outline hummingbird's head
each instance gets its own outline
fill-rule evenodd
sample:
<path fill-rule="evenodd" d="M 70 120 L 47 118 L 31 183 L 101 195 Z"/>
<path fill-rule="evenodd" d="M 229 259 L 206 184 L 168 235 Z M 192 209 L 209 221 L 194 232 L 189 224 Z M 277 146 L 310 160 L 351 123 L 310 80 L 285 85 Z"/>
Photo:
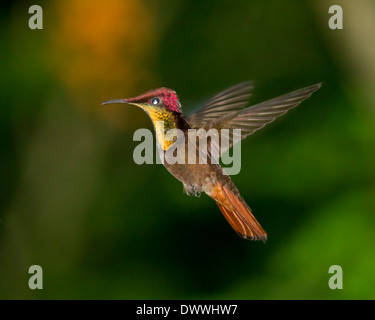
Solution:
<path fill-rule="evenodd" d="M 150 115 L 156 112 L 159 113 L 161 112 L 182 113 L 181 106 L 176 92 L 170 89 L 166 88 L 158 88 L 160 89 L 155 89 L 133 98 L 126 99 L 112 100 L 103 103 L 101 104 L 123 103 L 128 104 L 132 104 L 140 107 L 144 110 Z"/>
<path fill-rule="evenodd" d="M 182 117 L 181 105 L 178 99 L 176 92 L 170 89 L 164 88 L 160 88 L 148 92 L 136 97 L 127 99 L 112 100 L 102 103 L 103 104 L 122 103 L 135 105 L 143 109 L 149 116 L 153 123 L 157 136 L 158 143 L 166 150 L 173 142 L 172 140 L 166 139 L 166 133 L 168 130 L 176 128 L 178 120 Z"/>

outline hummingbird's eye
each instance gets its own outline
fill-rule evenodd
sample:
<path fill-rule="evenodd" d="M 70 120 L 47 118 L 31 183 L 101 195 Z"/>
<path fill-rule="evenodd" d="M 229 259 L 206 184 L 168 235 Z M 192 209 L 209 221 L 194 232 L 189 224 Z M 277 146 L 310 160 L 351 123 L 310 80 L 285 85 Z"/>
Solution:
<path fill-rule="evenodd" d="M 151 100 L 151 104 L 155 106 L 159 104 L 160 102 L 159 98 L 154 98 Z"/>

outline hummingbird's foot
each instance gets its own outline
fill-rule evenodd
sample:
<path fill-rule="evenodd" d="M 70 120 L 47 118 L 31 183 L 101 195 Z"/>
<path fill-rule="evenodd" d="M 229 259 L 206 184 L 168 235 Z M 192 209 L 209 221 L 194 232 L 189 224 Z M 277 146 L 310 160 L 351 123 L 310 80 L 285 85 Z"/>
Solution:
<path fill-rule="evenodd" d="M 194 196 L 199 198 L 201 194 L 201 192 L 197 191 L 197 189 L 193 186 L 191 186 L 184 184 L 184 192 L 189 196 L 194 195 Z"/>

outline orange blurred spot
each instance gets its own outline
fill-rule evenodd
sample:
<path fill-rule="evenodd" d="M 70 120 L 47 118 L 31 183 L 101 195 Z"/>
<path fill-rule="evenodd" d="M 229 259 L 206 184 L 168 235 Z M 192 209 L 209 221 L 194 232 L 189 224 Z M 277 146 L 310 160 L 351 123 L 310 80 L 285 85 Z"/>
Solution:
<path fill-rule="evenodd" d="M 143 1 L 135 0 L 111 0 L 107 1 L 97 0 L 66 0 L 56 2 L 50 8 L 56 17 L 56 23 L 49 29 L 52 49 L 52 67 L 63 84 L 85 109 L 94 109 L 103 113 L 103 108 L 98 108 L 101 102 L 108 99 L 125 97 L 134 93 L 140 82 L 146 82 L 153 77 L 149 70 L 156 48 L 157 30 L 154 25 L 153 15 Z M 113 121 L 122 123 L 129 108 L 106 108 L 115 112 L 112 116 L 105 111 L 105 116 Z"/>

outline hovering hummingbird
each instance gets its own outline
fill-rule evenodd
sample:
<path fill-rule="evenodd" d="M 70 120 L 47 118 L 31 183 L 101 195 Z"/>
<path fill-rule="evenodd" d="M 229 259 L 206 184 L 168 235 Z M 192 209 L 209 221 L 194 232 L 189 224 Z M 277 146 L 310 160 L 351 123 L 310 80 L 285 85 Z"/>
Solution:
<path fill-rule="evenodd" d="M 313 85 L 252 106 L 247 106 L 253 87 L 252 82 L 243 82 L 227 89 L 216 95 L 194 113 L 188 116 L 184 115 L 176 92 L 167 88 L 155 89 L 136 97 L 128 99 L 110 100 L 102 104 L 122 103 L 135 105 L 143 109 L 149 116 L 153 123 L 159 148 L 166 153 L 174 142 L 166 139 L 166 132 L 171 129 L 179 129 L 186 135 L 190 129 L 217 129 L 219 133 L 224 129 L 241 129 L 240 140 L 245 138 L 287 112 L 291 108 L 295 107 L 321 87 L 321 84 Z M 229 223 L 239 236 L 245 239 L 266 241 L 267 235 L 252 213 L 250 208 L 244 200 L 229 176 L 225 174 L 220 164 L 212 162 L 189 164 L 188 162 L 171 164 L 164 162 L 166 169 L 174 176 L 183 183 L 184 191 L 188 194 L 198 195 L 203 191 L 214 200 Z M 232 136 L 226 149 L 230 148 L 234 142 Z M 207 149 L 207 153 L 210 158 L 211 149 Z M 187 138 L 185 144 L 190 143 Z M 220 150 L 221 155 L 225 150 Z"/>

